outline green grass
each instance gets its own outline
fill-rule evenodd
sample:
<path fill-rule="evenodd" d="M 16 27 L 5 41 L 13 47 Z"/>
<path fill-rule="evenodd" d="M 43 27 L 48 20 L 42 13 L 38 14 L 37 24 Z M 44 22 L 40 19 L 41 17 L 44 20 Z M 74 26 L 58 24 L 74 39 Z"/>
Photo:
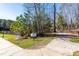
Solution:
<path fill-rule="evenodd" d="M 75 51 L 74 53 L 73 51 L 73 56 L 79 56 L 79 51 Z"/>
<path fill-rule="evenodd" d="M 70 41 L 72 42 L 79 43 L 79 37 L 74 37 L 76 38 L 71 38 Z"/>
<path fill-rule="evenodd" d="M 73 37 L 75 38 L 71 38 L 70 41 L 75 43 L 79 43 L 79 37 Z M 73 56 L 79 56 L 79 51 L 75 51 L 74 53 L 73 51 Z"/>
<path fill-rule="evenodd" d="M 9 34 L 5 34 L 4 37 L 5 39 L 17 45 L 18 46 L 20 46 L 22 48 L 29 48 L 35 45 L 36 44 L 42 43 L 43 44 L 48 43 L 52 37 L 44 37 L 36 38 L 34 41 L 32 38 L 24 39 L 16 40 L 16 36 L 14 35 Z M 0 34 L 1 37 L 3 35 L 1 34 Z"/>

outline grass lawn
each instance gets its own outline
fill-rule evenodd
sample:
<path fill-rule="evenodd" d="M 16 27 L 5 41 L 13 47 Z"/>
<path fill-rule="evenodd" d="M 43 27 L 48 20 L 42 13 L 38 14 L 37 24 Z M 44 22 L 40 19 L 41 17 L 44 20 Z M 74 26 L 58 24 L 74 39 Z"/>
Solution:
<path fill-rule="evenodd" d="M 35 45 L 36 44 L 43 43 L 41 44 L 46 44 L 52 40 L 49 40 L 53 38 L 51 37 L 44 37 L 36 38 L 34 41 L 33 38 L 24 39 L 16 40 L 16 36 L 14 35 L 9 34 L 5 34 L 4 37 L 5 39 L 17 45 L 18 46 L 22 47 L 23 48 L 29 48 Z M 0 34 L 1 37 L 3 35 L 1 34 Z"/>
<path fill-rule="evenodd" d="M 79 43 L 79 37 L 74 37 L 76 38 L 71 38 L 70 41 L 72 42 Z"/>
<path fill-rule="evenodd" d="M 74 53 L 73 51 L 73 56 L 79 56 L 79 51 L 75 51 Z"/>
<path fill-rule="evenodd" d="M 70 41 L 75 43 L 79 43 L 79 37 L 73 37 L 75 38 L 71 38 Z M 73 51 L 73 56 L 79 56 L 79 51 L 75 51 L 74 53 Z"/>

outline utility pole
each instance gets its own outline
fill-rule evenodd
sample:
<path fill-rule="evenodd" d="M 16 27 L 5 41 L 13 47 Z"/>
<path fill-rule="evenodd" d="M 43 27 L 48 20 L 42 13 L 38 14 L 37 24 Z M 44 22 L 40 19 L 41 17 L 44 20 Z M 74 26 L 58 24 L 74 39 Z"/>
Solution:
<path fill-rule="evenodd" d="M 56 32 L 56 4 L 54 2 L 54 32 Z"/>

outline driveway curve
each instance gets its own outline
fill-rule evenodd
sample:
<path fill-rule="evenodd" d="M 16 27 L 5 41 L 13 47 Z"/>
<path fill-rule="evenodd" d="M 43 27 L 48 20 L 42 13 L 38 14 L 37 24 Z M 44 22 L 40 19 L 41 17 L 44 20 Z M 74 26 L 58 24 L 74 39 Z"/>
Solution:
<path fill-rule="evenodd" d="M 71 41 L 66 40 L 66 38 L 55 38 L 47 45 L 42 48 L 38 49 L 23 49 L 10 42 L 5 40 L 6 39 L 0 38 L 0 56 L 72 56 L 73 52 L 74 51 L 75 51 L 79 50 L 79 44 L 70 42 Z M 68 39 L 68 38 L 67 37 L 67 39 Z"/>

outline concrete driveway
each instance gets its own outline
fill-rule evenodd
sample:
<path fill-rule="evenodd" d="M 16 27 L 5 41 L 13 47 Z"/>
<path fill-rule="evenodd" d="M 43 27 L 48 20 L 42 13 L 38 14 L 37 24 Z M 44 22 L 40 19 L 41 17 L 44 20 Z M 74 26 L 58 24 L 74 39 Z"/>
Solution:
<path fill-rule="evenodd" d="M 71 56 L 73 53 L 73 51 L 79 50 L 79 44 L 74 43 L 64 40 L 60 38 L 55 38 L 47 45 L 42 48 L 38 49 L 23 49 L 17 46 L 12 43 L 9 43 L 11 42 L 4 40 L 6 39 L 0 38 L 0 56 Z"/>

